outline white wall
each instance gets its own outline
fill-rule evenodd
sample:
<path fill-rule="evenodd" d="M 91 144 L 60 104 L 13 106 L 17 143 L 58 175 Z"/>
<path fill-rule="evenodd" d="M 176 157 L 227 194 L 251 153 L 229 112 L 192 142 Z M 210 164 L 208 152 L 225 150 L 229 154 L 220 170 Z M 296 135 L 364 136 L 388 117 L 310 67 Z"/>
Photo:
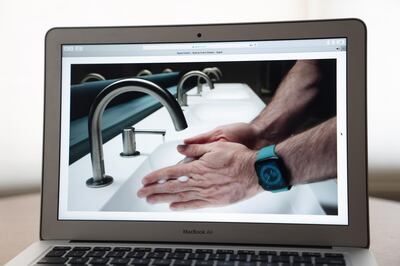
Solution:
<path fill-rule="evenodd" d="M 340 0 L 310 0 L 308 18 L 355 17 L 361 18 L 367 24 L 368 32 L 367 76 L 368 112 L 368 135 L 369 157 L 369 189 L 371 194 L 400 200 L 400 86 L 399 82 L 400 74 L 400 16 L 400 1 L 396 0 L 377 1 L 367 0 L 354 0 L 350 1 Z"/>
<path fill-rule="evenodd" d="M 57 26 L 98 26 L 129 25 L 183 24 L 264 21 L 298 19 L 305 19 L 307 12 L 305 1 L 297 1 L 283 0 L 276 2 L 261 0 L 256 1 L 206 0 L 199 1 L 187 0 L 162 0 L 158 1 L 152 0 L 138 1 L 126 0 L 122 1 L 96 0 L 87 1 L 79 0 L 39 0 L 33 1 L 11 0 L 0 0 L 0 7 L 0 119 L 0 195 L 22 189 L 39 188 L 41 165 L 43 95 L 44 37 L 47 30 Z"/>
<path fill-rule="evenodd" d="M 400 0 L 375 1 L 346 0 L 307 0 L 297 1 L 283 0 L 279 1 L 253 0 L 242 1 L 222 0 L 179 0 L 112 1 L 98 0 L 85 1 L 79 0 L 40 0 L 34 1 L 0 0 L 0 125 L 0 195 L 21 188 L 38 188 L 40 179 L 42 134 L 44 34 L 49 28 L 57 26 L 97 26 L 214 23 L 286 20 L 318 18 L 359 17 L 367 23 L 368 31 L 368 107 L 370 166 L 377 171 L 389 171 L 400 173 L 400 118 L 400 86 L 398 82 L 400 68 L 398 64 L 400 60 L 399 51 L 400 38 L 399 29 Z"/>
<path fill-rule="evenodd" d="M 400 169 L 400 85 L 398 81 L 400 72 L 400 31 L 399 27 L 400 23 L 400 1 L 396 0 L 376 1 L 355 0 L 351 1 L 341 0 L 327 0 L 323 1 L 315 0 L 309 0 L 309 18 L 354 17 L 360 18 L 367 24 L 368 34 L 367 74 L 368 92 L 368 126 L 370 157 L 369 163 L 372 168 L 384 170 L 390 168 Z"/>

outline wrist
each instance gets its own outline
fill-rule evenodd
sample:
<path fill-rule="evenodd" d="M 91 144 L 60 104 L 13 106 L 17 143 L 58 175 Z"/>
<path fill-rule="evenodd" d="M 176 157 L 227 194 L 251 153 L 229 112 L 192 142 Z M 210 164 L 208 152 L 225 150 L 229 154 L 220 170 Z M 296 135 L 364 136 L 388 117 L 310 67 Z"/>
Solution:
<path fill-rule="evenodd" d="M 284 143 L 280 143 L 275 146 L 275 151 L 277 155 L 281 158 L 283 164 L 286 169 L 286 178 L 288 182 L 290 185 L 294 185 L 295 181 L 294 183 L 293 175 L 294 169 L 292 168 L 292 164 L 290 158 L 290 152 L 287 148 L 287 145 L 283 142 Z"/>
<path fill-rule="evenodd" d="M 278 143 L 290 136 L 291 132 L 287 127 L 287 120 L 284 115 L 282 115 L 275 119 L 271 117 L 265 121 L 254 120 L 251 124 L 254 130 L 257 139 L 255 147 L 256 149 L 260 149 L 263 147 L 273 144 Z"/>
<path fill-rule="evenodd" d="M 257 154 L 258 152 L 253 150 L 249 150 L 246 157 L 246 165 L 248 169 L 244 172 L 248 173 L 249 180 L 250 182 L 249 183 L 251 188 L 250 195 L 254 195 L 265 190 L 261 187 L 258 181 L 258 176 L 255 170 L 254 166 L 257 159 Z"/>

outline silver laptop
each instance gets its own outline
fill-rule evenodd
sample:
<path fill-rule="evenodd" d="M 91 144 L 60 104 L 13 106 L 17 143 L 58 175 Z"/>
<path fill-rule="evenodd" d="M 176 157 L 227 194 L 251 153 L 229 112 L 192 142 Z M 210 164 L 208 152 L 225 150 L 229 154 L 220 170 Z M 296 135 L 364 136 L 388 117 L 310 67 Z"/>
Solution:
<path fill-rule="evenodd" d="M 126 27 L 53 28 L 46 35 L 43 171 L 40 241 L 31 245 L 7 265 L 60 265 L 216 266 L 351 265 L 377 265 L 369 248 L 367 181 L 366 92 L 366 27 L 359 19 L 214 25 Z"/>

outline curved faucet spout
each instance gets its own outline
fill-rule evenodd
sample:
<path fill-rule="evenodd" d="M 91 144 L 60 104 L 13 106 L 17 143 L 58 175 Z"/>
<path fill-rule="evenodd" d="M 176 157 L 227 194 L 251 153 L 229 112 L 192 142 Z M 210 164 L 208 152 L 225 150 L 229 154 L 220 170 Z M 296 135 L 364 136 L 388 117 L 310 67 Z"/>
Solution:
<path fill-rule="evenodd" d="M 187 106 L 187 96 L 185 92 L 183 90 L 183 85 L 187 79 L 188 80 L 191 77 L 196 76 L 205 79 L 208 85 L 212 90 L 214 87 L 214 85 L 209 76 L 202 72 L 202 71 L 195 70 L 193 71 L 187 72 L 187 73 L 183 75 L 179 82 L 177 86 L 177 95 L 178 103 L 182 106 Z M 198 93 L 200 93 L 199 90 Z"/>
<path fill-rule="evenodd" d="M 150 95 L 156 98 L 168 111 L 174 124 L 176 130 L 179 131 L 188 127 L 183 112 L 173 95 L 152 82 L 137 78 L 130 78 L 117 81 L 104 88 L 97 96 L 92 104 L 90 109 L 88 123 L 93 177 L 87 180 L 86 184 L 90 187 L 102 187 L 112 183 L 113 178 L 105 174 L 102 131 L 101 132 L 102 117 L 105 109 L 109 102 L 119 95 L 128 92 L 142 92 Z"/>
<path fill-rule="evenodd" d="M 84 83 L 90 80 L 100 81 L 102 80 L 106 80 L 105 77 L 100 74 L 96 73 L 90 73 L 84 77 L 81 81 L 80 84 Z"/>
<path fill-rule="evenodd" d="M 203 72 L 209 76 L 213 82 L 215 81 L 219 81 L 221 79 L 222 75 L 221 71 L 217 68 L 215 67 L 211 67 L 213 68 L 207 68 L 203 69 L 203 71 L 201 72 Z M 215 76 L 212 79 L 211 75 Z"/>

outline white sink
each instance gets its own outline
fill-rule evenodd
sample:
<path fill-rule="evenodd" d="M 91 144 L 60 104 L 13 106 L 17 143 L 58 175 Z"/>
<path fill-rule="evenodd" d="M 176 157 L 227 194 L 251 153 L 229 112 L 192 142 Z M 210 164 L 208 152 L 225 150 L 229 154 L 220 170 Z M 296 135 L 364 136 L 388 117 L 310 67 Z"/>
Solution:
<path fill-rule="evenodd" d="M 231 101 L 228 102 L 224 101 L 212 101 L 212 102 L 197 104 L 192 105 L 185 113 L 185 115 L 199 121 L 199 123 L 225 124 L 237 122 L 249 122 L 253 119 L 259 114 L 262 109 L 263 108 L 251 102 Z"/>
<path fill-rule="evenodd" d="M 167 166 L 174 165 L 185 157 L 177 152 L 176 147 L 182 141 L 170 141 L 159 146 L 148 158 L 127 180 L 107 203 L 102 208 L 103 211 L 123 212 L 170 212 L 168 204 L 148 204 L 145 199 L 138 198 L 136 194 L 138 190 L 142 187 L 141 181 L 144 176 L 153 171 Z M 313 193 L 308 185 L 294 187 L 291 191 L 278 193 L 263 192 L 249 199 L 224 207 L 219 207 L 194 210 L 190 212 L 196 212 L 255 213 L 282 214 L 286 213 L 291 214 L 322 214 L 324 213 Z"/>
<path fill-rule="evenodd" d="M 243 100 L 248 99 L 250 98 L 249 91 L 249 87 L 245 84 L 237 83 L 234 83 L 230 84 L 214 84 L 215 88 L 213 90 L 209 90 L 207 94 L 205 96 L 206 99 L 227 100 Z"/>
<path fill-rule="evenodd" d="M 159 146 L 148 158 L 126 181 L 108 202 L 104 206 L 101 210 L 106 211 L 170 211 L 167 204 L 158 204 L 152 205 L 146 202 L 146 200 L 138 198 L 136 194 L 138 190 L 142 187 L 142 178 L 151 172 L 157 169 L 176 164 L 185 157 L 176 151 L 176 146 L 182 142 L 180 141 L 170 141 Z"/>

